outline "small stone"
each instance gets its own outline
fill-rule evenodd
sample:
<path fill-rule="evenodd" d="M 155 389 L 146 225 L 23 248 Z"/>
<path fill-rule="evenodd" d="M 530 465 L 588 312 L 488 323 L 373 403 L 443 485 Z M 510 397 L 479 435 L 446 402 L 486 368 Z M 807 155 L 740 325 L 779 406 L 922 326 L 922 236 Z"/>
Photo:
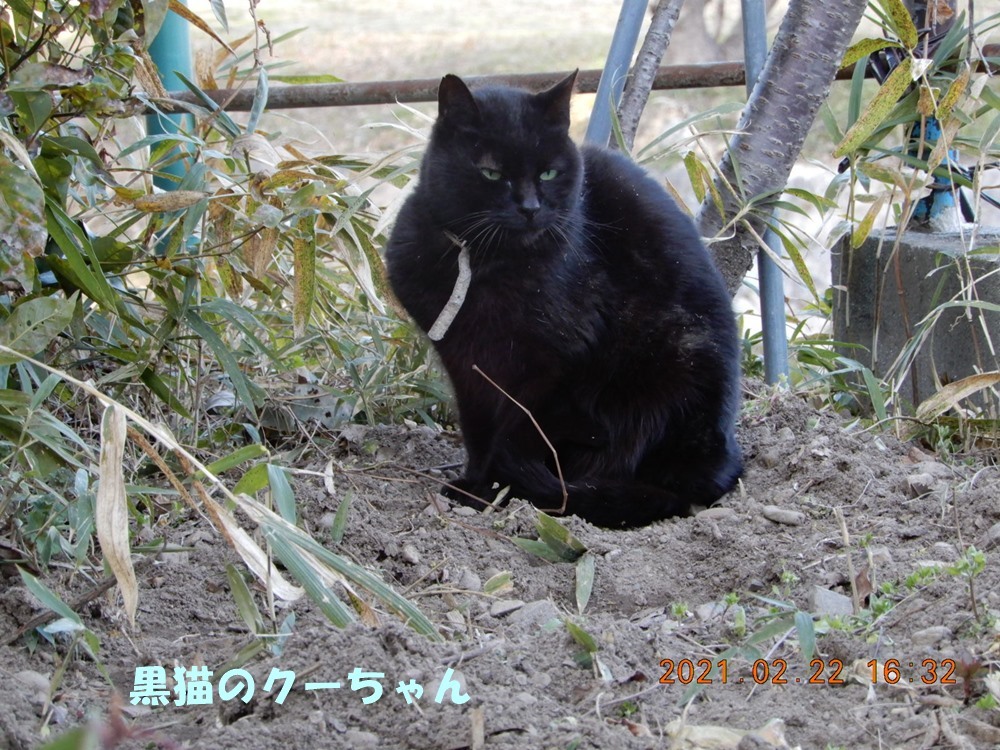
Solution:
<path fill-rule="evenodd" d="M 381 746 L 380 740 L 379 736 L 371 732 L 361 730 L 351 729 L 344 733 L 344 743 L 351 748 L 376 748 Z"/>
<path fill-rule="evenodd" d="M 777 448 L 768 448 L 761 453 L 760 457 L 760 461 L 766 468 L 770 469 L 779 465 L 782 461 L 784 452 Z"/>
<path fill-rule="evenodd" d="M 525 603 L 520 600 L 497 600 L 491 606 L 489 612 L 491 616 L 499 618 L 522 608 Z"/>
<path fill-rule="evenodd" d="M 812 611 L 817 614 L 829 616 L 843 616 L 853 614 L 853 603 L 850 597 L 821 587 L 815 586 L 812 593 Z"/>
<path fill-rule="evenodd" d="M 511 624 L 523 627 L 540 627 L 551 620 L 560 618 L 559 611 L 551 600 L 545 599 L 531 602 L 514 611 L 510 618 Z"/>
<path fill-rule="evenodd" d="M 480 578 L 475 572 L 468 568 L 461 568 L 456 575 L 456 584 L 461 590 L 477 592 L 482 591 L 482 582 Z"/>
<path fill-rule="evenodd" d="M 985 534 L 982 541 L 981 546 L 984 551 L 990 550 L 1000 546 L 1000 521 L 991 527 Z"/>
<path fill-rule="evenodd" d="M 931 647 L 941 642 L 951 640 L 953 634 L 950 628 L 946 626 L 940 625 L 938 626 L 933 626 L 916 631 L 911 634 L 911 641 L 913 646 L 922 647 Z"/>
<path fill-rule="evenodd" d="M 461 670 L 453 669 L 450 678 L 450 683 L 457 683 L 459 688 L 455 691 L 450 691 L 446 688 L 442 697 L 442 705 L 448 705 L 455 699 L 459 698 L 460 695 L 468 695 L 467 684 L 464 675 Z M 429 699 L 433 701 L 437 699 L 439 691 L 442 685 L 442 680 L 445 670 L 442 670 L 442 677 L 437 677 L 431 681 L 423 683 L 423 700 Z"/>
<path fill-rule="evenodd" d="M 402 545 L 401 556 L 404 561 L 405 561 L 415 565 L 420 563 L 420 556 L 415 546 L 410 543 L 406 543 Z"/>
<path fill-rule="evenodd" d="M 893 559 L 890 549 L 886 546 L 882 545 L 873 545 L 869 550 L 871 561 L 876 564 L 886 565 L 891 563 Z"/>
<path fill-rule="evenodd" d="M 518 692 L 513 698 L 518 702 L 524 705 L 532 705 L 536 703 L 538 699 L 534 696 L 526 691 Z"/>
<path fill-rule="evenodd" d="M 907 489 L 911 497 L 916 498 L 929 493 L 933 490 L 937 480 L 931 473 L 923 472 L 909 475 L 906 480 Z"/>
<path fill-rule="evenodd" d="M 953 562 L 957 560 L 959 556 L 956 548 L 953 544 L 946 542 L 936 542 L 932 547 L 933 557 L 937 559 L 949 562 Z M 1000 522 L 994 527 L 997 528 L 997 533 L 1000 534 Z"/>
<path fill-rule="evenodd" d="M 790 428 L 786 426 L 787 427 L 783 427 L 778 431 L 776 436 L 779 441 L 784 442 L 790 442 L 796 440 L 794 431 Z"/>
<path fill-rule="evenodd" d="M 796 526 L 803 524 L 806 519 L 806 515 L 800 512 L 772 505 L 766 505 L 762 510 L 762 515 L 772 522 L 785 525 Z"/>
<path fill-rule="evenodd" d="M 725 610 L 725 606 L 719 602 L 710 602 L 700 605 L 695 608 L 695 613 L 700 621 L 705 622 L 720 616 Z"/>

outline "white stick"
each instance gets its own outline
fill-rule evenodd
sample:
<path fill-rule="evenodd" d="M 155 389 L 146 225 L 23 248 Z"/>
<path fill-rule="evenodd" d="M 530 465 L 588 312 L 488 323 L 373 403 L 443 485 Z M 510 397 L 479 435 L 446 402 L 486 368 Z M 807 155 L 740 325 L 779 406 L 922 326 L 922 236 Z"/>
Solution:
<path fill-rule="evenodd" d="M 458 260 L 459 267 L 456 281 L 451 294 L 428 333 L 428 337 L 433 341 L 440 341 L 446 334 L 452 323 L 459 312 L 467 294 L 472 278 L 469 256 L 469 250 L 463 241 L 450 232 L 445 232 L 446 236 L 460 249 Z"/>

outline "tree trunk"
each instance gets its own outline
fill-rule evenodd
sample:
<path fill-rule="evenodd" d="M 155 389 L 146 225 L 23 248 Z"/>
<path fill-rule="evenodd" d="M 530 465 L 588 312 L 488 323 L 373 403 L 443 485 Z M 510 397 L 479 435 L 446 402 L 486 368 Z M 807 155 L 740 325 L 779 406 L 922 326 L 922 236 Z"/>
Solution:
<path fill-rule="evenodd" d="M 646 104 L 662 59 L 667 49 L 684 0 L 660 0 L 654 12 L 649 28 L 642 44 L 632 71 L 623 94 L 618 114 L 624 145 L 627 151 L 631 151 L 641 116 Z M 612 138 L 611 145 L 617 148 L 617 141 Z"/>
<path fill-rule="evenodd" d="M 758 246 L 754 235 L 742 220 L 733 226 L 733 221 L 749 198 L 782 190 L 820 107 L 826 100 L 840 62 L 867 5 L 867 0 L 792 0 L 756 85 L 751 94 L 715 181 L 716 191 L 722 196 L 723 210 L 721 215 L 709 192 L 701 206 L 698 218 L 701 234 L 708 238 L 720 236 L 710 247 L 731 293 L 735 294 L 751 264 Z M 757 233 L 761 234 L 762 222 L 759 218 L 747 216 Z"/>

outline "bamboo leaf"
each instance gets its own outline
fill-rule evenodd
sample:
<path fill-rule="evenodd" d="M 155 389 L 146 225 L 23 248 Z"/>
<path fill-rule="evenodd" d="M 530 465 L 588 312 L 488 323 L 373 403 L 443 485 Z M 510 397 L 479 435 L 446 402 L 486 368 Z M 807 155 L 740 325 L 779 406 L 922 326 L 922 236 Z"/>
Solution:
<path fill-rule="evenodd" d="M 566 560 L 555 550 L 547 544 L 538 540 L 516 537 L 511 539 L 512 542 L 526 552 L 533 554 L 549 562 L 555 563 L 566 562 Z"/>
<path fill-rule="evenodd" d="M 126 417 L 124 412 L 115 405 L 109 405 L 105 410 L 101 424 L 100 480 L 95 503 L 95 519 L 96 531 L 104 559 L 117 581 L 122 594 L 125 611 L 134 627 L 138 600 L 138 586 L 132 562 L 129 535 L 129 516 L 123 470 L 126 435 Z"/>
<path fill-rule="evenodd" d="M 258 70 L 258 75 L 255 92 L 249 117 L 246 129 L 246 133 L 254 133 L 258 126 L 260 118 L 265 110 L 268 98 L 269 87 L 268 82 L 268 76 L 266 68 L 260 67 Z"/>
<path fill-rule="evenodd" d="M 136 198 L 132 201 L 134 208 L 145 213 L 161 213 L 177 211 L 191 207 L 208 196 L 205 192 L 193 190 L 173 190 L 167 192 L 143 195 Z"/>
<path fill-rule="evenodd" d="M 797 611 L 794 619 L 800 647 L 806 662 L 811 662 L 814 652 L 815 654 L 816 640 L 813 619 L 810 613 L 802 611 Z"/>
<path fill-rule="evenodd" d="M 250 384 L 244 375 L 235 357 L 213 328 L 209 325 L 193 310 L 188 310 L 185 316 L 185 320 L 192 330 L 200 336 L 205 341 L 215 354 L 244 405 L 256 416 L 256 404 L 252 394 Z"/>
<path fill-rule="evenodd" d="M 179 0 L 169 0 L 169 9 L 209 36 L 228 51 L 235 56 L 235 51 L 222 39 L 217 35 L 207 23 L 189 9 Z"/>
<path fill-rule="evenodd" d="M 44 252 L 47 236 L 44 208 L 45 202 L 42 187 L 36 176 L 14 163 L 0 149 L 0 277 L 11 276 L 19 280 L 23 288 L 30 290 L 31 284 L 28 280 L 27 270 L 24 266 L 25 256 L 29 258 L 37 257 Z"/>
<path fill-rule="evenodd" d="M 316 292 L 316 243 L 315 224 L 308 216 L 299 221 L 293 245 L 294 276 L 293 299 L 293 327 L 294 335 L 299 338 L 304 336 L 309 322 Z"/>
<path fill-rule="evenodd" d="M 219 475 L 246 462 L 260 458 L 260 457 L 269 455 L 269 451 L 263 446 L 259 444 L 250 444 L 240 448 L 226 456 L 215 461 L 207 465 L 209 472 L 215 475 Z"/>
<path fill-rule="evenodd" d="M 890 22 L 891 29 L 899 38 L 907 50 L 913 50 L 918 44 L 918 33 L 910 12 L 903 0 L 881 0 L 880 3 Z"/>
<path fill-rule="evenodd" d="M 573 562 L 580 558 L 587 548 L 563 525 L 559 521 L 539 510 L 536 522 L 536 528 L 539 534 L 540 541 L 547 545 L 564 561 Z"/>
<path fill-rule="evenodd" d="M 335 546 L 340 544 L 344 536 L 345 531 L 352 499 L 352 495 L 348 493 L 343 498 L 338 505 L 330 531 L 330 541 Z"/>
<path fill-rule="evenodd" d="M 883 38 L 867 38 L 859 41 L 851 45 L 845 53 L 840 65 L 841 70 L 857 63 L 862 59 L 874 53 L 887 48 L 899 46 L 894 42 Z"/>
<path fill-rule="evenodd" d="M 225 31 L 229 33 L 228 21 L 225 7 L 224 0 L 210 0 L 210 5 L 216 18 L 222 26 Z"/>
<path fill-rule="evenodd" d="M 599 649 L 597 642 L 594 637 L 582 628 L 571 621 L 565 619 L 565 625 L 568 631 L 573 638 L 588 654 L 595 654 Z"/>
<path fill-rule="evenodd" d="M 961 401 L 983 390 L 1000 384 L 1000 372 L 992 372 L 974 375 L 948 384 L 920 404 L 916 411 L 916 418 L 921 421 L 930 421 L 940 416 L 952 408 L 958 408 Z"/>
<path fill-rule="evenodd" d="M 841 142 L 834 151 L 834 157 L 840 158 L 858 150 L 890 113 L 898 100 L 911 83 L 912 58 L 906 57 L 892 72 L 882 85 L 865 110 L 847 132 Z"/>
<path fill-rule="evenodd" d="M 688 177 L 696 198 L 699 204 L 703 202 L 707 191 L 705 185 L 705 169 L 693 151 L 688 151 L 683 158 Z"/>
<path fill-rule="evenodd" d="M 856 249 L 862 246 L 870 233 L 875 221 L 884 207 L 889 196 L 885 193 L 881 193 L 876 199 L 869 208 L 865 216 L 851 234 L 851 248 Z"/>
<path fill-rule="evenodd" d="M 226 572 L 231 593 L 237 605 L 241 617 L 251 633 L 259 634 L 264 631 L 263 619 L 254 601 L 252 594 L 243 577 L 240 573 L 231 563 L 226 563 Z"/>
<path fill-rule="evenodd" d="M 577 607 L 580 614 L 582 615 L 589 601 L 592 592 L 595 575 L 595 557 L 591 552 L 586 552 L 579 559 L 576 566 L 576 585 L 575 590 Z"/>
<path fill-rule="evenodd" d="M 25 355 L 33 355 L 45 349 L 54 338 L 67 329 L 72 320 L 77 300 L 77 294 L 68 299 L 54 296 L 31 299 L 17 306 L 6 320 L 0 321 L 0 343 Z M 12 355 L 0 354 L 0 365 L 13 364 L 21 359 Z"/>
<path fill-rule="evenodd" d="M 291 524 L 296 524 L 296 507 L 294 493 L 288 479 L 287 472 L 282 467 L 268 463 L 267 468 L 268 479 L 272 501 L 282 518 Z"/>
<path fill-rule="evenodd" d="M 82 622 L 79 616 L 53 592 L 34 576 L 22 568 L 17 568 L 26 587 L 41 603 L 45 607 L 56 614 L 77 624 L 83 626 Z"/>

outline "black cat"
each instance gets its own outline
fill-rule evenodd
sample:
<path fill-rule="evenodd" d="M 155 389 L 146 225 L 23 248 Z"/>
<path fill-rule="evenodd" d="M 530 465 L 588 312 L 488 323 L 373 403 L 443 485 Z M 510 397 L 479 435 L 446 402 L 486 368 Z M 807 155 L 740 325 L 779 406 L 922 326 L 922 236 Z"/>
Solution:
<path fill-rule="evenodd" d="M 494 483 L 548 511 L 561 508 L 564 496 L 552 452 L 526 413 L 498 390 L 498 385 L 533 415 L 555 450 L 569 496 L 566 510 L 601 526 L 634 526 L 689 512 L 690 504 L 709 505 L 734 486 L 743 466 L 733 430 L 740 402 L 739 342 L 729 296 L 693 224 L 653 179 L 623 155 L 596 147 L 577 148 L 567 135 L 575 74 L 540 94 L 496 86 L 471 92 L 458 76 L 445 76 L 439 87 L 439 112 L 421 168 L 418 186 L 402 207 L 385 254 L 393 292 L 422 329 L 430 332 L 446 305 L 454 309 L 461 247 L 467 248 L 471 284 L 446 332 L 431 336 L 454 386 L 467 455 L 466 473 L 456 486 L 486 501 L 498 495 Z M 482 504 L 454 490 L 448 494 L 465 504 Z"/>

